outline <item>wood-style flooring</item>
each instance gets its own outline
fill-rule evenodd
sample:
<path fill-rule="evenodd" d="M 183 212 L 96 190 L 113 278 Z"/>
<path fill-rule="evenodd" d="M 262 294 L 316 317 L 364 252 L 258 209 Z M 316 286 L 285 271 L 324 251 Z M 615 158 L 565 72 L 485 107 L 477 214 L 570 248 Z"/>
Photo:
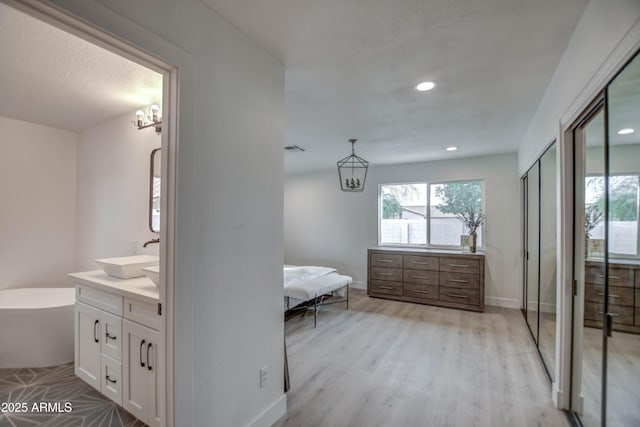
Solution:
<path fill-rule="evenodd" d="M 350 293 L 349 311 L 339 304 L 320 308 L 317 328 L 313 329 L 313 315 L 293 317 L 285 326 L 292 389 L 288 392 L 288 413 L 276 423 L 277 427 L 350 426 L 357 427 L 388 426 L 392 427 L 457 426 L 569 426 L 565 414 L 554 407 L 550 398 L 550 386 L 520 311 L 489 307 L 482 313 L 478 313 L 370 298 L 363 291 L 355 290 Z"/>

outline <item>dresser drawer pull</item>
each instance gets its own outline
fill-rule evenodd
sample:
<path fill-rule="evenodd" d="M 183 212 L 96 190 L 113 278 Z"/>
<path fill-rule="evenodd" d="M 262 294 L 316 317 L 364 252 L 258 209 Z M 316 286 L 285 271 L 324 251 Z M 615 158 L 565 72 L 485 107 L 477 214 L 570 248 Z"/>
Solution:
<path fill-rule="evenodd" d="M 470 296 L 464 295 L 454 294 L 450 294 L 447 296 L 454 298 L 468 299 L 469 297 Z"/>
<path fill-rule="evenodd" d="M 450 267 L 456 267 L 465 268 L 469 268 L 469 265 L 457 264 L 450 264 Z"/>
<path fill-rule="evenodd" d="M 390 290 L 395 289 L 393 287 L 389 286 L 377 286 L 377 288 L 382 289 L 388 289 Z"/>
<path fill-rule="evenodd" d="M 609 275 L 608 278 L 611 279 L 620 279 L 620 277 L 618 276 Z M 602 278 L 606 277 L 605 276 L 601 274 L 596 273 L 596 276 Z"/>
<path fill-rule="evenodd" d="M 612 315 L 610 316 L 615 317 L 619 316 L 619 314 L 613 313 L 609 313 L 609 315 Z M 598 315 L 602 315 L 605 313 L 603 312 L 597 312 Z"/>
<path fill-rule="evenodd" d="M 418 279 L 430 279 L 430 277 L 428 276 L 411 276 L 411 278 Z"/>
<path fill-rule="evenodd" d="M 377 261 L 380 262 L 393 263 L 394 261 L 395 260 L 390 260 L 382 259 Z"/>
<path fill-rule="evenodd" d="M 417 293 L 428 294 L 432 293 L 430 291 L 426 290 L 414 290 L 411 292 Z"/>
<path fill-rule="evenodd" d="M 412 264 L 424 265 L 428 265 L 431 263 L 427 262 L 422 262 L 412 261 Z"/>
<path fill-rule="evenodd" d="M 609 297 L 612 298 L 618 298 L 619 296 L 620 295 L 613 294 L 609 294 Z M 600 296 L 604 296 L 604 293 L 599 293 L 596 295 Z"/>
<path fill-rule="evenodd" d="M 378 275 L 383 276 L 393 276 L 393 274 L 391 273 L 386 273 L 381 272 L 377 273 Z"/>
<path fill-rule="evenodd" d="M 468 281 L 467 280 L 453 279 L 449 279 L 449 282 L 462 283 L 468 283 Z"/>

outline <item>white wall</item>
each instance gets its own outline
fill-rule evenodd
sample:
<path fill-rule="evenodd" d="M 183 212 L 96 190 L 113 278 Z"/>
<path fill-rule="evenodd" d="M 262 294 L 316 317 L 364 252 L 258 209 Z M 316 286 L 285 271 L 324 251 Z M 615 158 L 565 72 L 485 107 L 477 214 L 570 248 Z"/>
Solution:
<path fill-rule="evenodd" d="M 367 272 L 367 249 L 377 246 L 377 193 L 379 184 L 416 181 L 485 180 L 486 240 L 485 303 L 515 307 L 520 307 L 521 279 L 518 268 L 520 249 L 519 181 L 515 153 L 445 161 L 383 166 L 370 165 L 364 193 L 347 193 L 340 191 L 337 170 L 302 174 L 287 175 L 285 181 L 285 262 L 293 264 L 306 264 L 335 266 L 343 274 L 351 275 L 360 287 L 366 286 Z"/>
<path fill-rule="evenodd" d="M 150 156 L 152 150 L 159 147 L 161 142 L 160 136 L 151 128 L 139 130 L 130 123 L 136 112 L 135 111 L 100 124 L 81 132 L 78 137 L 77 172 L 77 223 L 75 271 L 91 270 L 96 268 L 94 260 L 100 258 L 131 255 L 133 245 L 138 253 L 158 254 L 158 244 L 152 244 L 145 248 L 141 247 L 145 241 L 158 237 L 158 233 L 152 233 L 148 227 Z"/>
<path fill-rule="evenodd" d="M 559 120 L 565 113 L 605 62 L 611 53 L 640 17 L 640 2 L 636 0 L 591 0 L 576 28 L 563 55 L 524 138 L 520 145 L 518 156 L 518 169 L 522 175 L 541 154 L 545 147 L 554 139 L 559 137 Z"/>
<path fill-rule="evenodd" d="M 99 1 L 52 0 L 54 4 L 180 67 L 180 89 L 176 267 L 175 310 L 175 368 L 176 426 L 216 426 L 271 425 L 286 409 L 286 397 L 283 392 L 282 235 L 283 184 L 284 66 L 256 43 L 198 0 L 121 0 Z M 270 382 L 264 389 L 259 388 L 259 369 L 265 365 L 270 365 Z"/>
<path fill-rule="evenodd" d="M 76 133 L 0 116 L 0 197 L 2 201 L 0 212 L 0 289 L 23 287 L 45 287 L 68 286 L 66 274 L 73 271 L 75 244 L 76 151 L 77 139 Z"/>

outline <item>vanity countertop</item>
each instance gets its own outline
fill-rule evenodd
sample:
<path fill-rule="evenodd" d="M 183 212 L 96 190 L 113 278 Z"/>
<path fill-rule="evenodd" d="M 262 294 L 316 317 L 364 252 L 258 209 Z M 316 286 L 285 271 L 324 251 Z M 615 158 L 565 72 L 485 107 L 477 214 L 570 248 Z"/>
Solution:
<path fill-rule="evenodd" d="M 104 291 L 153 303 L 159 302 L 159 290 L 147 276 L 129 279 L 121 279 L 109 276 L 101 270 L 88 271 L 68 274 L 75 282 L 96 288 Z"/>

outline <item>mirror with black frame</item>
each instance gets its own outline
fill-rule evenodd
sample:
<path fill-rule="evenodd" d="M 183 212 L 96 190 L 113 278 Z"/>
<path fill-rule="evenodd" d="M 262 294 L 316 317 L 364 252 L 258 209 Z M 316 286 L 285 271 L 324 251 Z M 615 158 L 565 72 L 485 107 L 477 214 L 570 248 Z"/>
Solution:
<path fill-rule="evenodd" d="M 161 177 L 161 149 L 157 148 L 151 152 L 150 169 L 149 209 L 149 227 L 152 232 L 159 233 L 160 231 L 160 211 Z"/>

